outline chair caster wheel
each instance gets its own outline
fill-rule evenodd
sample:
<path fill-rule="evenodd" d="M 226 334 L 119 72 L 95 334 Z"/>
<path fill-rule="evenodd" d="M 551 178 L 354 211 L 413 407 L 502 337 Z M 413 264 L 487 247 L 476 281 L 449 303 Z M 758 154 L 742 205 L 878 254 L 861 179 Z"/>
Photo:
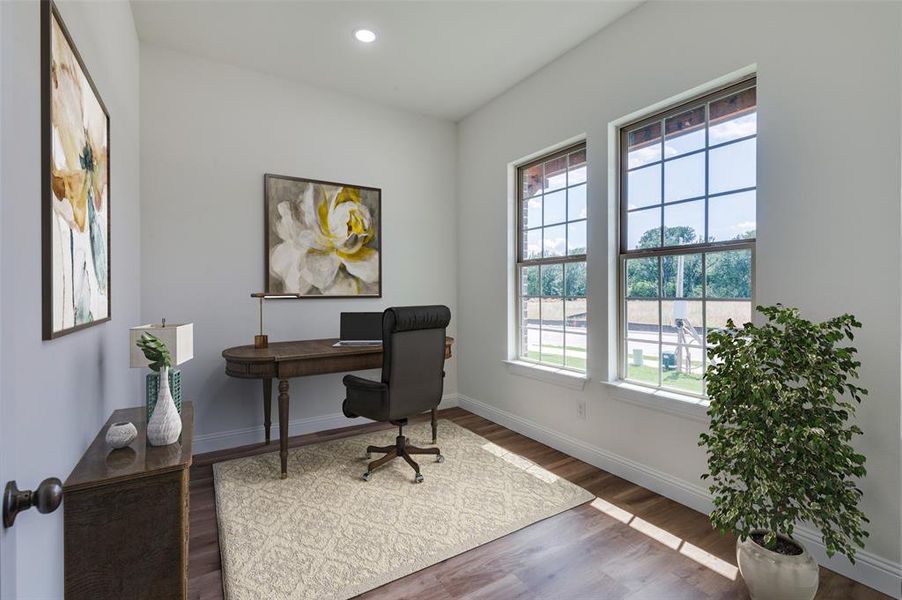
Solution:
<path fill-rule="evenodd" d="M 415 476 L 414 482 L 417 483 L 422 483 L 424 478 L 423 479 L 423 475 L 419 473 L 418 472 Z"/>
<path fill-rule="evenodd" d="M 365 481 L 369 481 L 371 474 L 368 470 L 367 473 L 366 471 L 362 476 L 362 480 Z"/>
<path fill-rule="evenodd" d="M 440 454 L 436 456 L 436 462 L 439 463 L 443 463 L 445 460 L 445 458 L 441 455 Z"/>
<path fill-rule="evenodd" d="M 370 459 L 372 458 L 372 454 L 369 452 L 367 452 L 365 456 L 366 456 L 366 459 Z"/>

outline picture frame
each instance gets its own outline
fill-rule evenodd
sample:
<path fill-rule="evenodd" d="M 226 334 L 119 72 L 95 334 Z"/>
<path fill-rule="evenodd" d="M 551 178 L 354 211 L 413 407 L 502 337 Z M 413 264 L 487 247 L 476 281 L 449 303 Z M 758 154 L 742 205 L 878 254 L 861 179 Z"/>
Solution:
<path fill-rule="evenodd" d="M 293 298 L 382 298 L 382 248 L 381 189 L 368 186 L 266 173 L 264 178 L 264 287 L 266 294 L 276 296 L 283 294 Z"/>
<path fill-rule="evenodd" d="M 110 117 L 97 88 L 54 2 L 42 0 L 40 8 L 41 154 L 42 340 L 50 340 L 109 321 L 111 317 Z"/>

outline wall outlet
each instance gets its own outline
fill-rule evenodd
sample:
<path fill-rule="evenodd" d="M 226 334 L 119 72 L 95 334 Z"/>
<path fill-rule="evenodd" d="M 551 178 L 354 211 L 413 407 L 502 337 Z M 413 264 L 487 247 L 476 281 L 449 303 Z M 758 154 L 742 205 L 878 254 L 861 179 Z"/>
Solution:
<path fill-rule="evenodd" d="M 585 420 L 587 417 L 587 403 L 585 399 L 579 399 L 577 405 L 577 415 L 580 420 Z"/>

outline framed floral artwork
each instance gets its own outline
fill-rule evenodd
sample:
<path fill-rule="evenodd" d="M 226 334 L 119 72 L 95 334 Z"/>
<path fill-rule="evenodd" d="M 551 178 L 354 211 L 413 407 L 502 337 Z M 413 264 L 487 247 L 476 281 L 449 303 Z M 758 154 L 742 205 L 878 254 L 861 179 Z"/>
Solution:
<path fill-rule="evenodd" d="M 336 297 L 382 297 L 381 250 L 381 190 L 376 188 L 270 174 L 264 177 L 265 217 L 265 289 L 268 294 L 297 294 L 305 298 Z"/>
<path fill-rule="evenodd" d="M 81 57 L 53 2 L 46 0 L 41 3 L 42 214 L 42 283 L 43 339 L 48 340 L 110 320 L 111 314 L 110 283 L 110 154 L 109 115 Z"/>

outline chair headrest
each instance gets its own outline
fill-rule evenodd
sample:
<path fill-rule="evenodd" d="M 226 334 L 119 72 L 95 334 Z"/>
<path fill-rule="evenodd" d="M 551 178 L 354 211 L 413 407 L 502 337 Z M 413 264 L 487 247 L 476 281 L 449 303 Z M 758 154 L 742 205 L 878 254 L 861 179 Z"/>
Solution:
<path fill-rule="evenodd" d="M 386 310 L 383 315 L 383 332 L 393 332 L 428 329 L 446 328 L 450 322 L 451 314 L 450 309 L 443 305 L 394 307 Z"/>

